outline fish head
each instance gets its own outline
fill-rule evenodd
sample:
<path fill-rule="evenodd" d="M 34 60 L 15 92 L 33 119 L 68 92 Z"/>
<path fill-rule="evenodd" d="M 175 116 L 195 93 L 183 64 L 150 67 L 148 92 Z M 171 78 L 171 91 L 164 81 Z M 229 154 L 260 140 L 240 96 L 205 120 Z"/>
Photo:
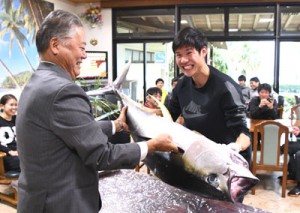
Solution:
<path fill-rule="evenodd" d="M 249 167 L 247 162 L 238 152 L 234 151 L 225 145 L 214 143 L 203 143 L 203 140 L 200 139 L 199 141 L 195 141 L 185 152 L 182 157 L 185 165 L 184 166 L 187 171 L 193 174 L 212 187 L 216 190 L 224 194 L 225 198 L 226 196 L 228 200 L 235 202 L 242 196 L 246 194 L 252 187 L 258 183 L 259 179 L 250 172 Z"/>

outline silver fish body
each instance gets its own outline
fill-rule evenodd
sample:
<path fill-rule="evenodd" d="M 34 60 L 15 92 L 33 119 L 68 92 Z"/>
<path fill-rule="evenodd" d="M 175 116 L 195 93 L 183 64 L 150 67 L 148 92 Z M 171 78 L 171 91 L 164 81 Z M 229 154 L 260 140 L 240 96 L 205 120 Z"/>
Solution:
<path fill-rule="evenodd" d="M 159 177 L 166 182 L 184 189 L 198 193 L 208 197 L 212 197 L 224 200 L 237 201 L 239 197 L 247 193 L 249 189 L 255 185 L 259 181 L 250 171 L 247 161 L 238 153 L 229 148 L 223 144 L 218 144 L 212 141 L 200 134 L 190 130 L 183 126 L 177 123 L 148 112 L 145 107 L 133 101 L 128 97 L 123 94 L 119 94 L 124 104 L 128 106 L 127 115 L 127 121 L 129 125 L 130 131 L 135 141 L 139 141 L 143 139 L 153 138 L 162 133 L 167 133 L 171 135 L 175 144 L 183 151 L 183 154 L 168 153 L 158 152 L 148 156 L 145 160 L 146 165 Z M 162 165 L 160 161 L 165 161 Z"/>
<path fill-rule="evenodd" d="M 184 153 L 179 154 L 164 152 L 157 152 L 147 155 L 146 159 L 144 160 L 146 164 L 153 172 L 157 176 L 167 183 L 171 185 L 197 193 L 207 197 L 223 200 L 236 201 L 260 181 L 250 172 L 248 163 L 240 154 L 234 151 L 223 144 L 218 144 L 210 140 L 204 136 L 168 119 L 150 113 L 143 105 L 139 104 L 120 92 L 121 83 L 125 80 L 129 68 L 129 64 L 127 64 L 124 69 L 123 73 L 110 85 L 104 88 L 87 92 L 88 95 L 93 96 L 101 95 L 109 93 L 113 93 L 121 99 L 124 105 L 128 105 L 127 114 L 127 122 L 129 126 L 131 134 L 135 142 L 147 139 L 153 138 L 162 133 L 167 133 L 172 136 L 174 142 Z"/>

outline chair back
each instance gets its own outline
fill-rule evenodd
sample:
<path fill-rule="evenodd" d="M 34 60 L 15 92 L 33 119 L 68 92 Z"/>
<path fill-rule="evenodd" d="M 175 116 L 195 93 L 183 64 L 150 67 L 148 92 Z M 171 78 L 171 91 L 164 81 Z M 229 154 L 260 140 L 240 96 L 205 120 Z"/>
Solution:
<path fill-rule="evenodd" d="M 254 128 L 254 135 L 253 154 L 252 171 L 255 176 L 257 170 L 274 171 L 283 171 L 282 192 L 282 197 L 285 197 L 286 185 L 287 172 L 288 140 L 289 130 L 287 126 L 285 126 L 278 122 L 271 120 L 257 124 Z M 282 164 L 280 161 L 281 152 L 280 154 L 280 148 L 282 141 L 284 145 L 283 162 Z M 259 153 L 258 147 L 259 133 L 262 141 L 260 141 L 261 145 L 260 154 Z M 252 194 L 256 191 L 252 190 Z"/>
<path fill-rule="evenodd" d="M 0 196 L 0 200 L 4 200 L 14 205 L 17 205 L 18 200 L 17 183 L 18 182 L 17 180 L 19 176 L 20 173 L 16 171 L 11 171 L 5 172 L 4 163 L 4 158 L 6 155 L 6 153 L 0 151 Z M 7 194 L 5 193 L 8 188 L 10 190 L 10 194 Z"/>
<path fill-rule="evenodd" d="M 300 104 L 298 104 L 294 106 L 291 108 L 291 119 L 294 120 L 292 119 L 299 120 L 300 120 Z"/>

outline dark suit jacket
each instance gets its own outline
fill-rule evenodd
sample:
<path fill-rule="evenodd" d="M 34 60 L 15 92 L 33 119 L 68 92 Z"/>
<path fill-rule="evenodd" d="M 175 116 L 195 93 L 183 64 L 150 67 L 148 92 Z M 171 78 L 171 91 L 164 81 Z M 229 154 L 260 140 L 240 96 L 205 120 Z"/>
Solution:
<path fill-rule="evenodd" d="M 104 170 L 123 168 L 133 168 L 140 161 L 140 147 L 136 144 L 114 144 L 108 143 L 108 137 L 112 135 L 112 126 L 111 121 L 96 122 L 93 117 L 88 97 L 82 89 L 72 81 L 69 75 L 60 67 L 51 63 L 42 62 L 31 78 L 21 94 L 18 110 L 18 116 L 16 124 L 21 171 L 18 193 L 19 195 L 18 212 L 25 213 L 51 212 L 56 213 L 95 213 L 99 211 L 100 205 L 100 198 L 98 190 L 98 170 Z"/>

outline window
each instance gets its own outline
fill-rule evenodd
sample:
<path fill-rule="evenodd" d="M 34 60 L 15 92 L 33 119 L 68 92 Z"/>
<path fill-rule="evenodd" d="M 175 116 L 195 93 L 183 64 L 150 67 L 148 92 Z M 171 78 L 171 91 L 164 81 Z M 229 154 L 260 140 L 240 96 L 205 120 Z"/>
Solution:
<path fill-rule="evenodd" d="M 298 6 L 283 6 L 279 9 L 281 9 L 281 35 L 288 36 L 299 36 L 300 34 L 300 30 L 299 26 L 300 20 L 300 7 Z"/>
<path fill-rule="evenodd" d="M 273 6 L 262 6 L 260 7 L 237 7 L 229 8 L 229 35 L 236 36 L 255 36 L 259 35 L 270 36 L 274 35 L 275 7 Z"/>
<path fill-rule="evenodd" d="M 131 58 L 131 62 L 134 63 L 143 63 L 144 60 L 143 55 L 143 51 L 139 50 L 135 50 L 125 49 L 125 63 L 127 63 Z M 150 63 L 154 63 L 154 54 L 156 53 L 152 52 L 147 52 L 146 54 L 147 58 L 147 62 Z"/>
<path fill-rule="evenodd" d="M 224 8 L 216 7 L 212 8 L 183 8 L 181 11 L 181 24 L 180 22 L 181 29 L 188 26 L 199 29 L 203 32 L 204 32 L 206 36 L 217 36 L 224 35 L 225 26 L 224 15 Z"/>
<path fill-rule="evenodd" d="M 300 92 L 300 70 L 299 72 L 300 66 L 300 61 L 298 60 L 300 53 L 300 42 L 281 42 L 280 45 L 281 46 L 280 51 L 280 73 L 282 73 L 279 77 L 280 91 L 279 89 L 280 95 L 284 96 L 284 101 L 285 99 L 284 106 L 285 104 L 284 111 L 284 117 L 288 118 L 290 114 L 290 110 L 291 106 L 295 105 L 295 95 L 299 96 Z"/>
<path fill-rule="evenodd" d="M 140 38 L 141 36 L 146 37 L 168 36 L 172 36 L 174 32 L 175 16 L 175 12 L 174 8 L 163 8 L 159 9 L 124 9 L 116 11 L 116 27 L 115 31 L 116 37 L 123 37 Z"/>

